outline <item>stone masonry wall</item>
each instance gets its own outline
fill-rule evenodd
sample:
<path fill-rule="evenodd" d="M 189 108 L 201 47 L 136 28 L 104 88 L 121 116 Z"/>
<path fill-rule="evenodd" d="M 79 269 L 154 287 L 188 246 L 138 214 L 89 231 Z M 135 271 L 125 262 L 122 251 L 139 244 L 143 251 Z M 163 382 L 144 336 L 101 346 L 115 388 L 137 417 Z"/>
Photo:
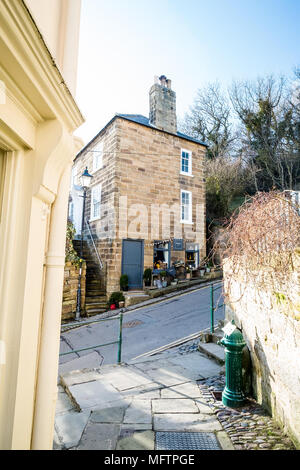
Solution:
<path fill-rule="evenodd" d="M 63 294 L 62 313 L 62 320 L 67 320 L 75 318 L 76 309 L 77 301 L 77 294 L 79 274 L 79 269 L 69 261 L 65 263 L 64 276 Z M 81 308 L 83 309 L 85 305 L 85 300 L 86 284 L 85 280 L 86 276 L 86 266 L 84 262 L 82 270 L 81 285 Z"/>
<path fill-rule="evenodd" d="M 161 231 L 162 219 L 160 219 L 160 231 L 154 230 L 159 228 L 151 217 L 151 205 L 160 205 L 172 206 L 174 203 L 180 205 L 180 190 L 185 189 L 192 192 L 193 214 L 194 225 L 180 224 L 183 231 L 179 238 L 192 240 L 196 229 L 199 233 L 198 241 L 200 246 L 200 258 L 205 256 L 205 188 L 203 162 L 205 153 L 205 147 L 163 132 L 120 119 L 118 121 L 120 141 L 117 157 L 116 183 L 119 197 L 127 197 L 127 219 L 125 221 L 126 211 L 120 210 L 116 228 L 117 238 L 114 248 L 116 262 L 114 268 L 114 273 L 111 277 L 111 288 L 116 288 L 121 270 L 122 250 L 122 238 L 126 238 L 126 227 L 129 228 L 131 238 L 144 239 L 144 268 L 153 267 L 153 240 L 166 238 Z M 192 165 L 193 177 L 180 175 L 181 155 L 182 148 L 192 151 Z M 172 252 L 170 256 L 174 259 L 185 259 L 185 252 Z M 132 221 L 136 223 L 138 218 L 140 228 L 135 232 L 130 231 Z M 175 238 L 173 217 L 171 216 L 170 238 Z M 200 206 L 200 216 L 196 225 L 196 205 Z M 146 207 L 148 212 L 143 212 Z"/>
<path fill-rule="evenodd" d="M 290 435 L 298 448 L 300 448 L 300 287 L 300 265 L 299 256 L 294 258 L 294 271 L 289 280 L 288 287 L 294 299 L 292 304 L 287 304 L 283 297 L 278 297 L 275 292 L 258 290 L 250 283 L 245 283 L 242 277 L 237 281 L 230 280 L 230 272 L 229 263 L 225 264 L 224 269 L 225 292 L 229 295 L 229 306 L 226 311 L 226 316 L 228 320 L 234 319 L 237 325 L 241 329 L 250 352 L 252 367 L 252 383 L 254 395 L 259 403 L 263 404 Z"/>
<path fill-rule="evenodd" d="M 86 199 L 85 216 L 90 222 L 91 229 L 99 254 L 106 269 L 102 271 L 101 275 L 106 276 L 106 271 L 108 268 L 108 274 L 114 267 L 114 251 L 112 241 L 115 235 L 115 216 L 116 218 L 115 209 L 117 199 L 118 189 L 115 183 L 116 165 L 116 151 L 119 139 L 116 122 L 115 120 L 111 125 L 106 128 L 95 140 L 88 150 L 92 150 L 101 142 L 103 142 L 103 152 L 102 167 L 93 174 L 93 153 L 88 151 L 84 152 L 75 162 L 78 169 L 78 174 L 82 173 L 86 167 L 93 176 L 91 184 L 91 188 L 101 183 L 101 218 L 96 220 L 90 220 L 91 214 L 91 189 L 88 190 Z M 103 285 L 107 284 L 108 279 L 103 279 Z M 85 235 L 87 235 L 87 229 L 85 229 Z"/>

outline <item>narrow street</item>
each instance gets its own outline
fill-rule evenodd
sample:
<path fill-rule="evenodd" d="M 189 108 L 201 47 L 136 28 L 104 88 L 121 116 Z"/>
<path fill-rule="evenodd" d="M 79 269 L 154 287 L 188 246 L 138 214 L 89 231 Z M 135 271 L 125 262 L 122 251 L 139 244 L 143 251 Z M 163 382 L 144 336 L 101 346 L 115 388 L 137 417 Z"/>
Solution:
<path fill-rule="evenodd" d="M 164 346 L 210 327 L 210 290 L 208 286 L 197 290 L 180 294 L 173 298 L 168 299 L 124 313 L 123 323 L 122 361 L 126 361 Z M 119 321 L 117 319 L 80 327 L 61 334 L 61 353 L 110 342 L 117 341 L 119 336 Z M 84 367 L 95 367 L 94 362 L 98 354 L 101 364 L 113 364 L 117 362 L 118 345 L 114 344 L 60 357 L 60 364 L 71 363 L 74 359 L 85 356 Z M 215 314 L 215 323 L 220 319 L 224 318 L 223 308 L 218 308 Z M 220 296 L 221 290 L 217 290 L 215 297 L 215 305 L 219 305 L 223 302 Z"/>

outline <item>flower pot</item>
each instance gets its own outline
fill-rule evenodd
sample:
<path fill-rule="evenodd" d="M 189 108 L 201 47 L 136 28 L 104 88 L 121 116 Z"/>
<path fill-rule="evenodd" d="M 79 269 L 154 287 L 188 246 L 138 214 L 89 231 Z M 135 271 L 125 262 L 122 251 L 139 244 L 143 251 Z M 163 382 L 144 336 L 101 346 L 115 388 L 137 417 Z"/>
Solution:
<path fill-rule="evenodd" d="M 210 268 L 208 266 L 206 269 L 206 273 L 209 273 L 210 272 Z"/>
<path fill-rule="evenodd" d="M 200 272 L 200 277 L 203 277 L 205 273 L 205 271 L 206 270 L 202 269 L 198 272 Z"/>
<path fill-rule="evenodd" d="M 186 274 L 186 278 L 188 281 L 191 277 L 191 274 L 189 273 Z"/>
<path fill-rule="evenodd" d="M 162 287 L 167 287 L 167 281 L 163 281 L 162 283 Z"/>
<path fill-rule="evenodd" d="M 125 302 L 124 301 L 120 301 L 119 304 L 119 308 L 123 308 L 125 304 Z"/>

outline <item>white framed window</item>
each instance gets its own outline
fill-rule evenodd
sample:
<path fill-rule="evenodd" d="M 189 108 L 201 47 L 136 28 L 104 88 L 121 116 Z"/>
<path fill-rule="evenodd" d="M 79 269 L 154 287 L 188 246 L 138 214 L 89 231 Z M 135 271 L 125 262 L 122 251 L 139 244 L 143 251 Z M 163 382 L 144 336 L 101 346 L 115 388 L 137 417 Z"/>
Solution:
<path fill-rule="evenodd" d="M 101 142 L 97 144 L 92 151 L 93 157 L 93 172 L 97 171 L 98 170 L 102 167 L 103 163 L 103 142 Z"/>
<path fill-rule="evenodd" d="M 190 176 L 194 176 L 192 174 L 192 152 L 185 149 L 181 149 L 181 162 L 180 173 L 184 175 Z"/>
<path fill-rule="evenodd" d="M 91 188 L 91 211 L 90 220 L 95 220 L 100 218 L 101 214 L 101 184 L 98 185 Z"/>
<path fill-rule="evenodd" d="M 192 193 L 189 191 L 181 190 L 181 223 L 185 223 L 192 224 Z"/>

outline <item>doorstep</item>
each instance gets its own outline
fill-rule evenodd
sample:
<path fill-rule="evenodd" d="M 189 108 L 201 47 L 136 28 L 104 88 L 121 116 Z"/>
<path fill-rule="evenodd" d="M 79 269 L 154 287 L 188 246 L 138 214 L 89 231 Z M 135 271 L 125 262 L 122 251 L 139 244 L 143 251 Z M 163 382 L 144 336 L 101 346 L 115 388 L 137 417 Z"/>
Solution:
<path fill-rule="evenodd" d="M 150 296 L 146 293 L 143 291 L 130 291 L 128 292 L 123 292 L 125 299 L 125 305 L 126 309 L 128 307 L 139 303 L 150 299 Z"/>

